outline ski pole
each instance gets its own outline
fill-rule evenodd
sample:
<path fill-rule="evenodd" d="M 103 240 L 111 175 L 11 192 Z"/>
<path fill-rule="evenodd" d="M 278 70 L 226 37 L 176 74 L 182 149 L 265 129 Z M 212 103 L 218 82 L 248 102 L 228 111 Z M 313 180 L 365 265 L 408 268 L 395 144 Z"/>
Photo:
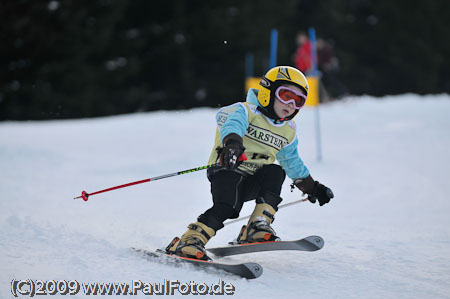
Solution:
<path fill-rule="evenodd" d="M 284 208 L 289 206 L 295 204 L 303 202 L 308 201 L 308 199 L 307 197 L 294 201 L 278 206 L 278 209 Z M 250 215 L 242 217 L 241 217 L 237 219 L 231 220 L 224 223 L 224 225 L 228 225 L 242 220 L 248 219 L 252 216 Z"/>
<path fill-rule="evenodd" d="M 139 184 L 162 179 L 166 178 L 180 175 L 194 172 L 206 169 L 216 165 L 218 164 L 210 164 L 208 165 L 207 165 L 191 169 L 176 172 L 155 177 L 129 183 L 109 188 L 91 193 L 87 193 L 86 191 L 82 191 L 82 192 L 81 196 L 75 197 L 74 199 L 82 198 L 84 201 L 88 201 L 89 196 L 114 190 L 131 186 Z M 246 161 L 247 157 L 245 153 L 241 153 L 243 154 L 236 160 L 239 162 Z"/>
<path fill-rule="evenodd" d="M 146 182 L 154 181 L 170 177 L 181 175 L 207 169 L 217 164 L 210 164 L 208 165 L 207 165 L 191 169 L 176 172 L 159 176 L 142 180 L 137 181 L 113 187 L 98 191 L 90 193 L 85 192 L 87 191 L 82 191 L 82 195 L 74 198 L 75 199 L 81 198 L 85 201 L 88 201 L 89 196 L 118 189 L 127 187 L 143 183 L 148 183 Z"/>

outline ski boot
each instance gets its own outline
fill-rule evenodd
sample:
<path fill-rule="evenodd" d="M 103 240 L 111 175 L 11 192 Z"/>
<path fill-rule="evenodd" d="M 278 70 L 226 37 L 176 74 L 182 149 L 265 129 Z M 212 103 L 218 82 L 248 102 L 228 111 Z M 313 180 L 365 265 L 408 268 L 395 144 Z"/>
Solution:
<path fill-rule="evenodd" d="M 241 230 L 236 241 L 238 245 L 239 244 L 273 241 L 278 241 L 282 240 L 276 235 L 276 233 L 270 225 L 274 220 L 275 209 L 270 205 L 266 203 L 260 203 L 256 205 L 254 210 L 249 220 L 247 225 L 244 225 Z"/>
<path fill-rule="evenodd" d="M 206 253 L 205 246 L 209 239 L 215 235 L 215 231 L 211 228 L 204 224 L 199 222 L 189 224 L 188 229 L 182 236 L 181 238 L 175 237 L 169 245 L 167 246 L 166 251 L 168 254 L 172 254 L 184 257 L 208 261 L 213 259 L 208 257 Z"/>

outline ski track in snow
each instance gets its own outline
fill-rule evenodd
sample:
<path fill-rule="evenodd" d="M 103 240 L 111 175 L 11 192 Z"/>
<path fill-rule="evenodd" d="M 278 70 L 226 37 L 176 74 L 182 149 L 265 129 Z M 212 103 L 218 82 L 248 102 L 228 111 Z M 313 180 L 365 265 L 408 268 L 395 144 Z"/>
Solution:
<path fill-rule="evenodd" d="M 314 178 L 330 186 L 337 197 L 324 207 L 304 202 L 278 211 L 274 225 L 275 229 L 285 240 L 320 234 L 325 240 L 325 248 L 316 252 L 275 252 L 227 257 L 219 260 L 232 263 L 251 261 L 259 263 L 264 267 L 264 274 L 256 280 L 245 280 L 222 273 L 196 271 L 189 267 L 176 268 L 148 261 L 130 251 L 130 247 L 154 249 L 166 246 L 174 236 L 183 234 L 188 224 L 211 205 L 208 182 L 204 171 L 161 180 L 93 196 L 87 202 L 72 199 L 84 190 L 90 192 L 129 182 L 205 165 L 212 147 L 215 131 L 215 109 L 202 108 L 189 111 L 143 113 L 94 119 L 54 121 L 0 122 L 0 298 L 11 298 L 11 279 L 72 280 L 83 282 L 130 282 L 134 279 L 158 284 L 166 279 L 190 282 L 213 284 L 221 279 L 235 286 L 234 298 L 263 298 L 274 295 L 281 298 L 450 298 L 450 202 L 447 189 L 450 176 L 450 95 L 421 96 L 406 94 L 376 99 L 368 96 L 350 97 L 343 101 L 322 105 L 320 111 L 322 130 L 323 162 L 316 161 L 314 122 L 314 108 L 304 108 L 296 118 L 300 153 Z M 221 246 L 236 237 L 243 222 L 224 227 L 208 246 Z M 282 195 L 285 203 L 298 199 L 300 194 L 297 190 L 291 194 L 287 178 Z M 252 202 L 245 204 L 241 216 L 251 214 Z M 72 298 L 85 297 L 82 291 Z"/>

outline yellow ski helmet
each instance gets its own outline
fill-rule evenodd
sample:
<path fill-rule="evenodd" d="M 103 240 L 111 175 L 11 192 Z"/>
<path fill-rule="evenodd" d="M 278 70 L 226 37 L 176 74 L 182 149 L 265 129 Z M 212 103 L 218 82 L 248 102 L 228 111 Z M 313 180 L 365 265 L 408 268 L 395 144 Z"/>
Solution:
<path fill-rule="evenodd" d="M 299 87 L 307 97 L 309 88 L 307 79 L 302 72 L 297 69 L 293 67 L 287 66 L 278 66 L 271 69 L 261 78 L 259 91 L 258 92 L 258 101 L 262 107 L 264 107 L 270 115 L 269 117 L 276 119 L 277 117 L 273 109 L 275 91 L 280 85 L 287 84 L 291 84 Z M 290 118 L 288 119 L 292 119 L 298 113 L 298 109 Z"/>

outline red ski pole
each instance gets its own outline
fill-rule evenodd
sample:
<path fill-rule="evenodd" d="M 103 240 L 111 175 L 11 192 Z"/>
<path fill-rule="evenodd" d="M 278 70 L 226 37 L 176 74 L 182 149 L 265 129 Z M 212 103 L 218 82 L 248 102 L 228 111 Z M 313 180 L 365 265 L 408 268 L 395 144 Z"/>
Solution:
<path fill-rule="evenodd" d="M 194 172 L 206 169 L 215 165 L 217 164 L 211 164 L 207 165 L 191 169 L 176 172 L 155 177 L 137 181 L 113 187 L 112 187 L 102 190 L 90 193 L 85 192 L 87 191 L 82 191 L 82 192 L 81 196 L 75 197 L 74 199 L 82 198 L 84 201 L 88 201 L 88 198 L 93 195 L 110 191 L 135 185 L 166 178 L 180 175 Z M 239 157 L 238 161 L 242 161 L 247 160 L 247 158 L 245 154 L 243 154 Z"/>
<path fill-rule="evenodd" d="M 89 196 L 90 196 L 114 190 L 131 186 L 157 180 L 180 175 L 206 169 L 211 167 L 215 165 L 216 164 L 209 164 L 211 165 L 207 165 L 187 170 L 181 171 L 176 172 L 159 176 L 142 180 L 137 181 L 113 187 L 98 191 L 90 193 L 85 192 L 87 191 L 82 191 L 82 192 L 81 196 L 75 197 L 74 199 L 82 198 L 84 201 L 88 201 Z"/>

